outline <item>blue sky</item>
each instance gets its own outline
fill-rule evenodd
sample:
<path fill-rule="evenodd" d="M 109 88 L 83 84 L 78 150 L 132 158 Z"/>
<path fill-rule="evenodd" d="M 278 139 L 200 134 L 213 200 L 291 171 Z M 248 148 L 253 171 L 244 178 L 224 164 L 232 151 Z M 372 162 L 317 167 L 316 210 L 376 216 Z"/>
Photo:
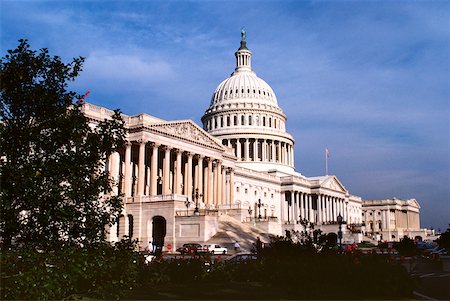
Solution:
<path fill-rule="evenodd" d="M 270 84 L 276 93 L 279 104 L 288 117 L 287 128 L 296 140 L 295 155 L 297 171 L 307 176 L 323 175 L 325 169 L 324 151 L 327 144 L 331 154 L 329 170 L 338 177 L 350 192 L 366 199 L 396 198 L 416 198 L 421 204 L 422 227 L 445 229 L 450 221 L 449 102 L 450 6 L 448 1 L 160 1 L 5 1 L 1 2 L 1 51 L 3 56 L 7 49 L 16 48 L 18 38 L 27 38 L 34 49 L 45 47 L 66 60 L 79 56 L 86 58 L 83 72 L 72 88 L 81 94 L 91 89 L 87 101 L 110 108 L 119 108 L 126 114 L 146 113 L 165 119 L 191 119 L 200 124 L 200 118 L 208 106 L 216 86 L 234 70 L 234 53 L 239 45 L 241 26 L 246 27 L 248 46 L 253 53 L 253 70 Z"/>

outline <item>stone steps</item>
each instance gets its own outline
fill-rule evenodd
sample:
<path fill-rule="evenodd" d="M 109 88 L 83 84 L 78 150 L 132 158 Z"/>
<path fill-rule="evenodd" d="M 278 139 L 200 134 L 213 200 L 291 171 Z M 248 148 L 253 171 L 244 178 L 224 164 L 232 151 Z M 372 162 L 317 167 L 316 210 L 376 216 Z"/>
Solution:
<path fill-rule="evenodd" d="M 229 250 L 229 254 L 234 252 L 234 244 L 237 240 L 241 247 L 241 251 L 251 251 L 257 239 L 257 237 L 260 237 L 261 241 L 266 243 L 270 242 L 270 238 L 268 234 L 254 227 L 250 224 L 241 222 L 228 215 L 220 215 L 218 221 L 219 229 L 217 233 L 206 242 L 206 244 L 219 244 L 225 247 Z"/>

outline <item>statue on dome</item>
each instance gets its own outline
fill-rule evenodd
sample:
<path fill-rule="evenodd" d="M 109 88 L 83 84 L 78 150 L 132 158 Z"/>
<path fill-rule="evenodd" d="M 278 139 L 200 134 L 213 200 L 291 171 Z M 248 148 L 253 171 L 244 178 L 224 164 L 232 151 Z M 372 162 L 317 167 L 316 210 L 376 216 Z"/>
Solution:
<path fill-rule="evenodd" d="M 246 41 L 246 34 L 245 29 L 243 26 L 241 29 L 241 41 Z"/>

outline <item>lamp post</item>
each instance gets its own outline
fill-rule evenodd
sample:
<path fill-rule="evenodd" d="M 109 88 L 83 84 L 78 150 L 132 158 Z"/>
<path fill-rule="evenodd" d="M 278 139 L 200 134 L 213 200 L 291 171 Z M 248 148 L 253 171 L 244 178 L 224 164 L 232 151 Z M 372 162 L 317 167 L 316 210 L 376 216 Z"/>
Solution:
<path fill-rule="evenodd" d="M 199 197 L 202 197 L 202 194 L 199 194 L 198 189 L 197 187 L 195 190 L 195 193 L 192 194 L 192 198 L 195 199 L 195 204 L 194 215 L 199 215 L 198 200 Z"/>
<path fill-rule="evenodd" d="M 342 235 L 343 237 L 342 228 L 343 218 L 339 212 L 339 215 L 337 216 L 338 226 L 339 224 L 338 230 L 339 246 L 340 253 L 342 253 Z"/>
<path fill-rule="evenodd" d="M 258 218 L 260 221 L 262 217 L 261 216 L 261 199 L 258 199 L 258 206 L 257 204 L 258 208 Z"/>
<path fill-rule="evenodd" d="M 250 222 L 252 218 L 251 213 L 252 215 L 252 209 L 250 205 L 248 209 L 248 211 L 250 220 Z"/>
<path fill-rule="evenodd" d="M 186 216 L 188 216 L 188 210 L 190 203 L 191 202 L 187 199 L 185 202 L 186 210 Z"/>

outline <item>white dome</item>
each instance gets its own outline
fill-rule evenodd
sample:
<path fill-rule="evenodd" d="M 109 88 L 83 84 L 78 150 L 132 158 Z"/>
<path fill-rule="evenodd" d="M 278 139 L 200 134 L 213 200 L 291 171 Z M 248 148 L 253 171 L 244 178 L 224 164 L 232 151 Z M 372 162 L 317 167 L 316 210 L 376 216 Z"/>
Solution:
<path fill-rule="evenodd" d="M 264 80 L 260 78 L 252 71 L 251 64 L 252 52 L 246 47 L 245 32 L 242 38 L 240 48 L 235 52 L 236 62 L 235 71 L 226 79 L 220 83 L 213 94 L 209 107 L 202 117 L 203 127 L 209 133 L 222 141 L 222 144 L 233 148 L 234 153 L 237 158 L 237 164 L 242 167 L 260 171 L 278 170 L 287 173 L 294 172 L 294 139 L 285 129 L 286 116 L 278 105 L 276 96 L 272 89 Z"/>
<path fill-rule="evenodd" d="M 222 103 L 239 102 L 254 102 L 275 105 L 277 105 L 277 99 L 272 89 L 264 80 L 260 78 L 252 71 L 245 71 L 243 70 L 234 72 L 231 76 L 220 83 L 213 94 L 210 106 L 218 105 Z"/>

